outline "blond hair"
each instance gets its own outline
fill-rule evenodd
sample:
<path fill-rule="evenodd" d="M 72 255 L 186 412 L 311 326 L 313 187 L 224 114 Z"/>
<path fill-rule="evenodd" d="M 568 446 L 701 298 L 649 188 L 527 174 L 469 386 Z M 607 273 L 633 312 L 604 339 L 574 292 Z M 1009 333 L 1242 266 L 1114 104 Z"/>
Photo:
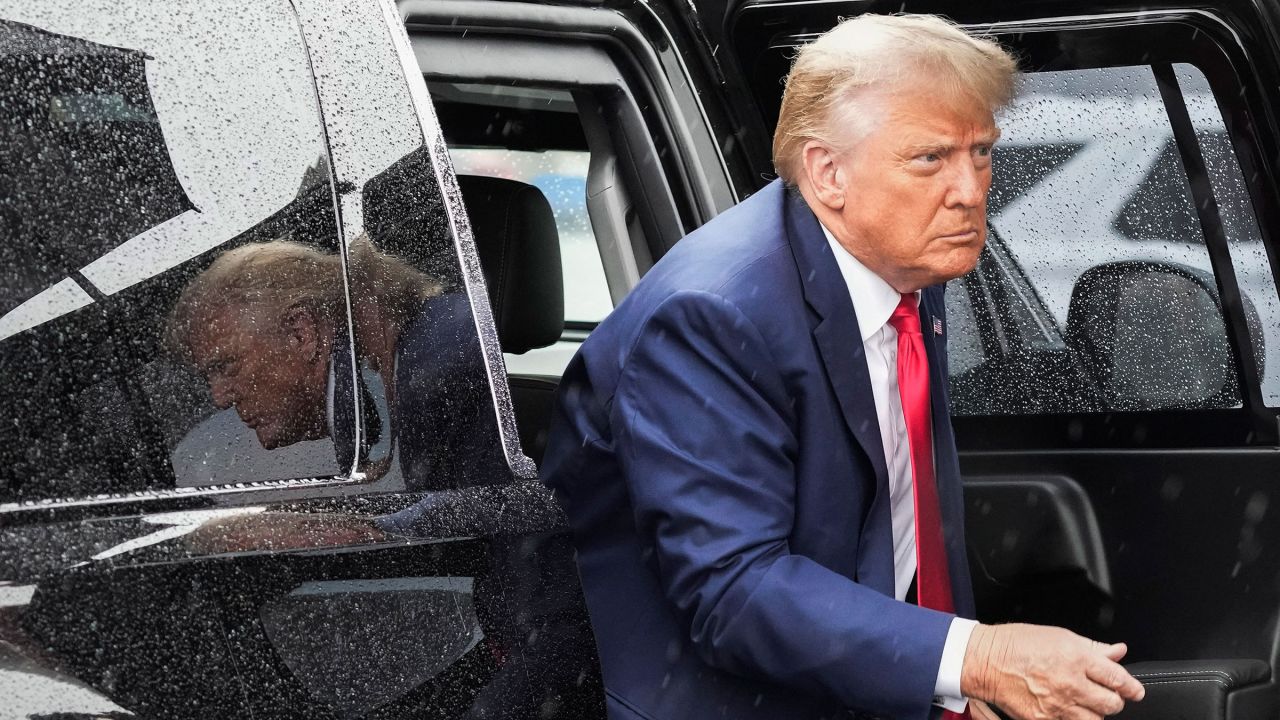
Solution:
<path fill-rule="evenodd" d="M 294 306 L 304 307 L 318 320 L 333 327 L 346 315 L 340 257 L 291 240 L 278 239 L 266 242 L 249 244 L 226 251 L 218 257 L 184 289 L 169 315 L 166 343 L 170 350 L 188 360 L 190 333 L 209 320 L 211 312 L 228 308 L 255 313 L 280 314 Z M 402 260 L 378 251 L 363 234 L 349 245 L 348 256 L 351 278 L 361 290 L 357 299 L 372 303 L 385 317 L 401 319 L 416 317 L 424 300 L 441 292 L 441 285 Z"/>
<path fill-rule="evenodd" d="M 405 261 L 376 249 L 364 234 L 348 245 L 348 269 L 354 285 L 361 289 L 352 295 L 357 304 L 369 302 L 381 317 L 400 323 L 415 319 L 421 311 L 423 302 L 427 299 L 441 294 L 444 289 L 442 283 L 415 268 Z"/>
<path fill-rule="evenodd" d="M 957 25 L 938 16 L 914 14 L 890 15 L 865 14 L 845 21 L 799 50 L 788 76 L 773 142 L 773 158 L 776 171 L 788 185 L 795 185 L 801 171 L 803 146 L 812 139 L 840 151 L 870 132 L 876 113 L 869 105 L 868 91 L 889 89 L 925 78 L 932 83 L 940 83 L 948 98 L 983 103 L 993 112 L 1008 103 L 1013 95 L 1016 60 L 994 41 L 969 35 Z"/>

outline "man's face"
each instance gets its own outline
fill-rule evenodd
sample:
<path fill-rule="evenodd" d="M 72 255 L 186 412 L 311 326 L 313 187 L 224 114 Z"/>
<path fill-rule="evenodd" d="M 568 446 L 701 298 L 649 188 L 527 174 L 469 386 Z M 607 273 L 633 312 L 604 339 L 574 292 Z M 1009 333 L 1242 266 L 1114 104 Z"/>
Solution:
<path fill-rule="evenodd" d="M 255 312 L 241 308 L 226 308 L 212 311 L 203 324 L 192 330 L 189 341 L 193 363 L 209 384 L 215 405 L 222 410 L 233 406 L 241 420 L 254 430 L 263 448 L 272 449 L 304 440 L 322 437 L 327 433 L 326 408 L 329 345 L 324 334 L 309 317 L 279 317 L 268 311 Z"/>
<path fill-rule="evenodd" d="M 868 135 L 835 158 L 836 176 L 843 185 L 843 201 L 837 218 L 824 218 L 833 234 L 854 256 L 901 292 L 909 292 L 963 275 L 974 268 L 986 237 L 986 200 L 991 182 L 991 149 L 999 134 L 992 113 L 976 101 L 965 99 L 949 100 L 946 93 L 927 86 L 880 95 L 881 118 Z"/>

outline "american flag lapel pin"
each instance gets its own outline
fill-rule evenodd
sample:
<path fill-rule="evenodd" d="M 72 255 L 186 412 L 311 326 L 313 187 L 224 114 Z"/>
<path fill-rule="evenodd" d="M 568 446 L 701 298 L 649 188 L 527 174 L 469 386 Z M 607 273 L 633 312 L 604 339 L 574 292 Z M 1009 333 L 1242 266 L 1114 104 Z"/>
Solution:
<path fill-rule="evenodd" d="M 932 326 L 934 334 L 939 336 L 943 334 L 943 324 L 941 318 L 934 317 L 932 320 Z"/>

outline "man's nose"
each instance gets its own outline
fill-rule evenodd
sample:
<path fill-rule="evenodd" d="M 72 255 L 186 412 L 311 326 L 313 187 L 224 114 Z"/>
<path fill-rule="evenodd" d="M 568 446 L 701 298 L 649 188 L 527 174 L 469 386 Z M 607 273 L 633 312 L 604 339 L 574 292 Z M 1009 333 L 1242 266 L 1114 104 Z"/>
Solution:
<path fill-rule="evenodd" d="M 964 161 L 957 164 L 952 176 L 951 183 L 946 200 L 947 206 L 953 208 L 973 209 L 980 207 L 984 204 L 990 183 L 989 174 L 984 170 L 974 166 L 972 162 Z"/>

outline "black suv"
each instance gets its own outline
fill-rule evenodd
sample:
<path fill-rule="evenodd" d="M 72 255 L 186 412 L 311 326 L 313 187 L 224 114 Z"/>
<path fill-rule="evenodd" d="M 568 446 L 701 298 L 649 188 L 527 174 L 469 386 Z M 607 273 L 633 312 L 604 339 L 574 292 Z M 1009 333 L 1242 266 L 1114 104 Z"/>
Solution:
<path fill-rule="evenodd" d="M 1280 528 L 1268 478 L 1280 475 L 1280 159 L 1280 7 L 1269 1 L 1219 0 L 1206 4 L 1056 1 L 621 0 L 538 4 L 489 0 L 0 1 L 0 401 L 8 410 L 0 440 L 0 717 L 603 718 L 601 680 L 562 515 L 537 476 L 558 377 L 577 345 L 679 238 L 771 180 L 769 140 L 792 50 L 845 17 L 865 12 L 936 12 L 996 37 L 1017 53 L 1026 72 L 1017 102 L 1001 115 L 987 248 L 977 269 L 949 290 L 953 414 L 966 482 L 969 544 L 980 620 L 1054 623 L 1103 640 L 1124 640 L 1149 697 L 1126 716 L 1271 720 L 1280 715 Z"/>

